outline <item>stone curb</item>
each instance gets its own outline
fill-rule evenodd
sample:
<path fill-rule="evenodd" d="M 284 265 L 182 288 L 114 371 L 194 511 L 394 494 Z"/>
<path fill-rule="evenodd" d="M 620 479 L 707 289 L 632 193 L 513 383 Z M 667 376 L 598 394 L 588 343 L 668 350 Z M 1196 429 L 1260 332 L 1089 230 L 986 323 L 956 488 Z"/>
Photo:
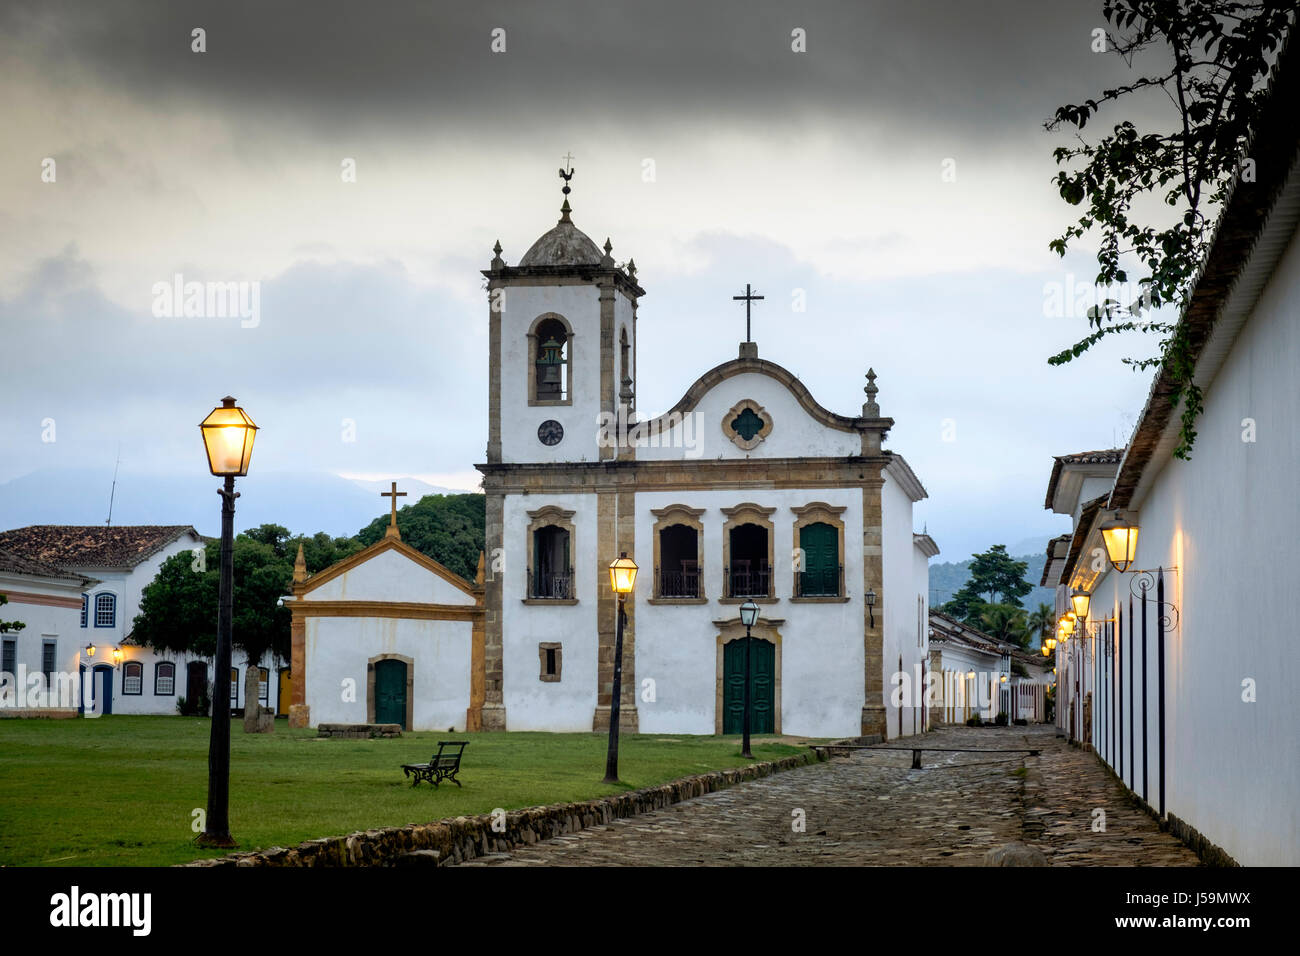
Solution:
<path fill-rule="evenodd" d="M 493 832 L 491 814 L 455 817 L 429 823 L 358 831 L 344 836 L 310 840 L 291 848 L 273 847 L 264 851 L 243 852 L 176 865 L 186 867 L 315 867 L 425 865 L 446 866 L 559 836 L 654 810 L 769 775 L 818 762 L 821 758 L 809 752 L 744 767 L 713 771 L 630 792 L 579 802 L 527 808 L 506 814 L 504 832 Z"/>

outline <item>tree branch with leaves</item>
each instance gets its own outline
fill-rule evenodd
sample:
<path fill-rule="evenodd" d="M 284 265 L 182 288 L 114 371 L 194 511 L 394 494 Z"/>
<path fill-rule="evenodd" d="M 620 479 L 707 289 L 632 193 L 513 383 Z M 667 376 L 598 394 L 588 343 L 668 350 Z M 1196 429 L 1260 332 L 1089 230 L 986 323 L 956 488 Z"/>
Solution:
<path fill-rule="evenodd" d="M 1163 306 L 1183 307 L 1212 240 L 1214 222 L 1237 178 L 1254 175 L 1245 150 L 1263 102 L 1272 65 L 1295 19 L 1295 4 L 1265 0 L 1103 0 L 1106 50 L 1119 56 L 1132 68 L 1137 58 L 1161 57 L 1165 66 L 1080 103 L 1061 106 L 1044 126 L 1049 131 L 1073 130 L 1077 145 L 1057 147 L 1053 155 L 1061 169 L 1053 179 L 1063 200 L 1083 211 L 1049 247 L 1060 255 L 1087 235 L 1098 235 L 1096 284 L 1104 289 L 1128 283 L 1133 269 L 1140 294 L 1127 304 L 1107 296 L 1087 310 L 1090 333 L 1048 359 L 1050 365 L 1067 364 L 1110 335 L 1132 331 L 1159 336 L 1155 354 L 1122 359 L 1137 371 L 1164 365 L 1183 404 L 1176 458 L 1189 459 L 1204 398 L 1193 380 L 1194 362 L 1184 328 L 1152 313 Z M 1171 121 L 1164 130 L 1141 130 L 1128 119 L 1092 143 L 1083 138 L 1082 129 L 1105 107 L 1159 90 L 1172 106 Z M 1159 196 L 1172 211 L 1162 223 L 1145 222 L 1133 209 L 1147 195 Z"/>

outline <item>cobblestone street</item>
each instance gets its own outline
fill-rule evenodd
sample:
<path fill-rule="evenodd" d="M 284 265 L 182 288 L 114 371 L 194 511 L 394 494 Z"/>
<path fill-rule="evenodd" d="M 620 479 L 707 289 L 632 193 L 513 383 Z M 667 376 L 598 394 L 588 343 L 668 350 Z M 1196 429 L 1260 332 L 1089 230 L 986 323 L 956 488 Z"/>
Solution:
<path fill-rule="evenodd" d="M 1196 856 L 1132 805 L 1091 753 L 1071 748 L 1048 726 L 975 729 L 960 726 L 890 743 L 900 747 L 922 741 L 926 747 L 1039 748 L 1042 754 L 925 752 L 922 770 L 911 770 L 911 752 L 867 751 L 763 778 L 650 813 L 461 864 L 522 866 L 865 865 L 982 865 L 986 851 L 1013 841 L 1039 847 L 1050 865 L 1103 866 L 1196 866 Z M 1093 831 L 1094 808 L 1105 810 L 1105 832 Z M 799 810 L 804 815 L 803 833 L 793 828 Z"/>

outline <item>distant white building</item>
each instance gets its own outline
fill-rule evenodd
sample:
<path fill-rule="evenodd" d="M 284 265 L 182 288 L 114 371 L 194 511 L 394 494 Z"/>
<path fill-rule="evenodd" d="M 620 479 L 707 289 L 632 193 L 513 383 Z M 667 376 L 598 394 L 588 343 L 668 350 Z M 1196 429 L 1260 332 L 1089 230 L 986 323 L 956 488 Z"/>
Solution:
<path fill-rule="evenodd" d="M 105 714 L 176 714 L 179 696 L 194 698 L 213 677 L 211 659 L 194 655 L 161 653 L 128 642 L 144 588 L 153 581 L 163 563 L 173 555 L 202 547 L 205 541 L 191 526 L 85 526 L 37 525 L 0 532 L 0 551 L 9 553 L 9 577 L 0 571 L 0 592 L 9 595 L 6 620 L 23 620 L 28 627 L 4 638 L 4 665 L 23 663 L 29 674 L 54 662 L 59 666 L 51 673 L 92 675 L 96 709 Z M 283 695 L 287 715 L 288 662 L 275 675 L 264 665 L 260 684 L 262 706 L 276 708 Z M 227 686 L 233 708 L 244 708 L 244 671 L 248 662 L 235 657 Z M 47 569 L 42 589 L 33 583 L 39 574 L 14 575 L 35 565 Z"/>
<path fill-rule="evenodd" d="M 1126 449 L 1063 457 L 1053 469 L 1047 506 L 1074 519 L 1073 534 L 1052 548 L 1044 582 L 1058 585 L 1058 611 L 1077 592 L 1090 598 L 1086 621 L 1057 652 L 1060 724 L 1074 740 L 1092 747 L 1132 792 L 1207 859 L 1253 865 L 1300 865 L 1300 761 L 1296 760 L 1295 728 L 1300 724 L 1300 663 L 1294 632 L 1296 585 L 1291 555 L 1300 537 L 1300 385 L 1300 126 L 1300 74 L 1293 50 L 1283 55 L 1249 154 L 1257 163 L 1258 179 L 1236 183 L 1179 324 L 1191 347 L 1195 381 L 1205 394 L 1190 460 L 1175 459 L 1182 408 L 1169 374 L 1161 369 Z M 1122 545 L 1121 529 L 1136 529 L 1136 550 L 1113 564 L 1103 532 Z"/>

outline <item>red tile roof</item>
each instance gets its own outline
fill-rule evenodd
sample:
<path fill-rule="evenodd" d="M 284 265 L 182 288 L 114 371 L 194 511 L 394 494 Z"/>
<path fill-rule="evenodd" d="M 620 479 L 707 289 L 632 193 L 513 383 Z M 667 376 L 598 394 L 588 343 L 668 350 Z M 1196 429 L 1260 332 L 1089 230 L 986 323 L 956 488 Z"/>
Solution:
<path fill-rule="evenodd" d="M 44 577 L 89 583 L 93 580 L 48 563 L 25 558 L 8 550 L 0 549 L 0 573 Z"/>
<path fill-rule="evenodd" d="M 1055 456 L 1053 468 L 1049 480 L 1044 507 L 1050 510 L 1053 506 L 1053 501 L 1064 465 L 1073 464 L 1110 464 L 1119 465 L 1125 452 L 1124 448 L 1107 449 L 1081 452 L 1059 456 Z"/>
<path fill-rule="evenodd" d="M 10 551 L 19 558 L 65 568 L 99 568 L 128 569 L 134 567 L 183 536 L 190 535 L 197 541 L 201 538 L 192 526 L 127 526 L 113 527 L 91 526 L 36 525 L 0 532 L 0 550 Z"/>

